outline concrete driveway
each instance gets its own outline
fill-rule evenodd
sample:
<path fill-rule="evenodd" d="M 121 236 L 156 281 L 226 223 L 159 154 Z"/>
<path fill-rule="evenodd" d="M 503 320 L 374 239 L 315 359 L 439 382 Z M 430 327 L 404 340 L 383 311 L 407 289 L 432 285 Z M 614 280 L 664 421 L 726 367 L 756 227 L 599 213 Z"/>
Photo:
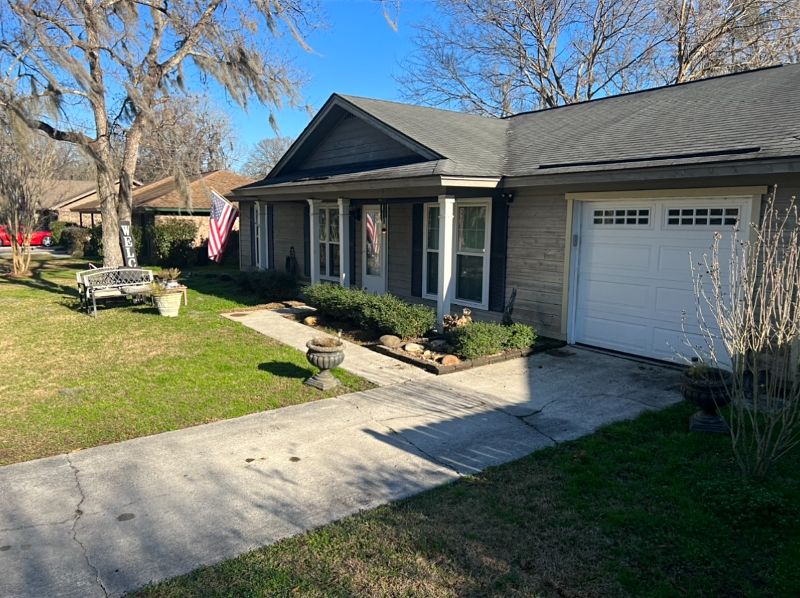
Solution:
<path fill-rule="evenodd" d="M 634 417 L 645 410 L 661 408 L 678 401 L 678 371 L 578 349 L 567 349 L 436 378 L 431 376 L 325 400 L 0 468 L 0 596 L 116 596 L 151 582 L 181 574 L 366 509 L 417 493 L 587 433 L 606 423 Z"/>

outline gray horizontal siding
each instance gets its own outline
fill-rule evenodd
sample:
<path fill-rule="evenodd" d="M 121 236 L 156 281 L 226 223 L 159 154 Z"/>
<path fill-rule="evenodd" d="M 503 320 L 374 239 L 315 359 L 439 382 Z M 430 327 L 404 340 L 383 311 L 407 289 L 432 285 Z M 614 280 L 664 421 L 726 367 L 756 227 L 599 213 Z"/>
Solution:
<path fill-rule="evenodd" d="M 302 279 L 304 271 L 304 239 L 303 235 L 304 225 L 304 205 L 301 201 L 296 203 L 273 203 L 274 262 L 275 269 L 281 272 L 285 272 L 286 259 L 290 254 L 290 250 L 293 246 L 298 265 L 298 273 Z"/>
<path fill-rule="evenodd" d="M 351 116 L 343 119 L 317 144 L 311 152 L 295 169 L 300 171 L 380 161 L 395 161 L 413 158 L 417 155 L 409 149 L 360 119 Z"/>
<path fill-rule="evenodd" d="M 517 292 L 513 317 L 515 321 L 525 322 L 534 326 L 541 335 L 562 339 L 561 322 L 563 294 L 564 260 L 566 219 L 566 202 L 563 194 L 551 193 L 542 195 L 526 190 L 519 190 L 510 206 L 507 253 L 506 298 L 510 297 L 513 287 Z"/>
<path fill-rule="evenodd" d="M 248 270 L 252 268 L 253 264 L 251 252 L 251 221 L 250 214 L 251 204 L 247 203 L 241 206 L 239 217 L 239 238 L 240 270 Z"/>

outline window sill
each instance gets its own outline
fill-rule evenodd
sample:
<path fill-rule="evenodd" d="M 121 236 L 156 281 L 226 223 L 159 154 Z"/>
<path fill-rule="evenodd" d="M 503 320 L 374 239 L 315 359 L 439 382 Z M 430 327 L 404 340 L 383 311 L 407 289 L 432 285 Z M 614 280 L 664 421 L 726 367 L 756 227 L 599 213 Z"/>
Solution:
<path fill-rule="evenodd" d="M 461 299 L 454 297 L 450 303 L 463 307 L 478 309 L 488 311 L 488 301 L 483 303 L 479 303 L 471 301 Z"/>

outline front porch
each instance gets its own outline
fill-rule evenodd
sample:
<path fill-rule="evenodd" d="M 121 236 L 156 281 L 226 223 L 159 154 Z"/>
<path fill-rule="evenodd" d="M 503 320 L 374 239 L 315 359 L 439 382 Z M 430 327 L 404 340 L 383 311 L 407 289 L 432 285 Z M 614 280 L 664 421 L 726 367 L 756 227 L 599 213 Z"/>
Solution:
<path fill-rule="evenodd" d="M 406 300 L 435 306 L 440 324 L 444 315 L 468 306 L 480 319 L 499 319 L 505 300 L 505 261 L 507 196 L 499 194 L 484 196 L 443 194 L 431 197 L 380 200 L 339 198 L 334 200 L 310 199 L 303 201 L 255 201 L 242 209 L 243 231 L 250 231 L 250 256 L 242 255 L 242 265 L 257 269 L 289 269 L 293 255 L 298 276 L 311 283 L 326 282 L 361 288 L 379 294 L 389 292 Z"/>

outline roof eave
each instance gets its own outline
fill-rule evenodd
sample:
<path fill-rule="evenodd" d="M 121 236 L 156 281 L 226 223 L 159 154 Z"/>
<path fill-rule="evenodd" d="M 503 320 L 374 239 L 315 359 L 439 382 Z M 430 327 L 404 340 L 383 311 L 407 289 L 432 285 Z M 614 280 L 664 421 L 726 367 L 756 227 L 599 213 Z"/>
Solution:
<path fill-rule="evenodd" d="M 784 156 L 780 157 L 731 161 L 709 162 L 615 169 L 601 169 L 558 173 L 512 176 L 504 178 L 503 187 L 509 188 L 520 187 L 546 187 L 558 185 L 600 182 L 618 182 L 666 179 L 686 179 L 702 177 L 760 175 L 800 173 L 800 156 Z"/>
<path fill-rule="evenodd" d="M 438 175 L 425 175 L 414 177 L 382 178 L 354 181 L 330 182 L 301 182 L 240 188 L 233 191 L 231 197 L 239 201 L 253 201 L 267 197 L 283 197 L 294 199 L 312 198 L 315 193 L 339 192 L 345 194 L 349 192 L 360 192 L 372 190 L 387 190 L 445 188 L 479 188 L 492 189 L 501 187 L 502 177 Z"/>

